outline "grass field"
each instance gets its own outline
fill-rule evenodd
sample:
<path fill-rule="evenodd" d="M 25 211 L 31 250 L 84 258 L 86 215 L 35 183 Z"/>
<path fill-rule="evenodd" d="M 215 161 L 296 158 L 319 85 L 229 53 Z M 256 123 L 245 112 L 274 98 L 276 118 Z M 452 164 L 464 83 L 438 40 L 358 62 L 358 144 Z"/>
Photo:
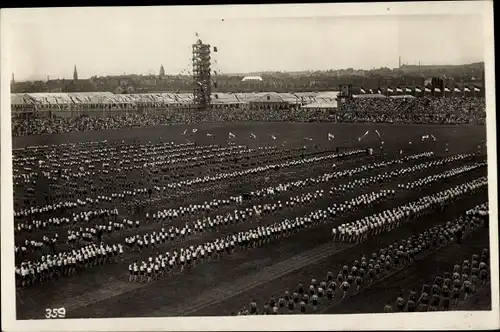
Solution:
<path fill-rule="evenodd" d="M 217 261 L 199 265 L 190 270 L 149 283 L 127 283 L 127 265 L 137 259 L 147 258 L 147 254 L 126 253 L 124 262 L 97 267 L 70 277 L 20 290 L 17 299 L 18 320 L 43 318 L 46 308 L 65 307 L 69 318 L 103 317 L 133 317 L 191 315 L 228 315 L 255 299 L 261 302 L 294 286 L 301 280 L 307 282 L 314 277 L 321 278 L 328 270 L 337 271 L 343 264 L 350 264 L 362 254 L 368 254 L 394 241 L 456 217 L 467 209 L 487 201 L 487 194 L 485 190 L 456 202 L 442 212 L 416 220 L 388 233 L 384 233 L 357 245 L 331 242 L 331 225 L 348 221 L 419 198 L 485 175 L 485 167 L 432 185 L 420 191 L 399 192 L 394 199 L 375 207 L 350 214 L 332 222 L 307 229 L 287 238 L 245 251 L 238 251 Z M 134 142 L 166 142 L 185 143 L 186 139 L 199 145 L 214 144 L 226 145 L 229 132 L 235 134 L 234 143 L 251 146 L 274 145 L 283 148 L 307 145 L 310 152 L 319 149 L 349 149 L 374 147 L 375 156 L 351 156 L 338 161 L 337 170 L 349 169 L 378 161 L 396 159 L 400 150 L 406 155 L 432 150 L 435 154 L 432 160 L 459 153 L 478 153 L 484 159 L 485 126 L 370 125 L 279 123 L 249 123 L 244 124 L 206 124 L 198 126 L 173 125 L 168 127 L 144 128 L 97 132 L 87 132 L 37 137 L 13 137 L 13 148 L 29 146 L 100 140 Z M 343 301 L 322 308 L 323 313 L 362 313 L 381 312 L 386 302 L 413 287 L 420 288 L 423 283 L 432 281 L 434 275 L 489 245 L 487 228 L 475 232 L 460 245 L 454 244 L 441 250 L 418 262 L 408 269 L 398 272 Z M 216 188 L 201 185 L 208 190 L 190 193 L 182 200 L 199 201 L 239 194 L 242 190 L 265 187 L 293 180 L 317 176 L 331 170 L 332 162 L 318 162 L 310 165 L 298 165 L 285 170 L 237 179 L 237 186 L 231 180 Z M 263 216 L 257 223 L 263 225 L 304 214 L 359 195 L 383 189 L 396 189 L 398 183 L 408 182 L 458 166 L 462 163 L 453 163 L 444 167 L 419 171 L 373 185 L 356 188 L 341 195 L 327 196 L 311 204 Z M 262 204 L 320 189 L 327 191 L 330 187 L 377 174 L 379 170 L 375 169 L 352 177 L 295 189 L 272 198 L 255 201 L 251 204 Z M 207 233 L 193 236 L 186 243 L 198 243 L 226 234 L 255 227 L 255 224 L 242 223 L 220 230 L 220 234 Z M 490 310 L 489 292 L 482 290 L 462 306 L 477 310 Z M 381 155 L 375 128 L 379 131 L 384 142 L 385 155 Z M 383 171 L 394 170 L 420 163 L 412 161 L 402 165 L 394 164 Z M 167 208 L 183 203 L 179 201 L 161 201 L 158 205 Z M 437 137 L 437 142 L 420 140 L 423 134 Z M 186 128 L 190 132 L 193 127 L 199 130 L 194 134 L 180 136 Z M 178 243 L 167 243 L 161 250 L 178 247 Z M 162 225 L 149 225 L 148 231 L 160 229 Z M 332 141 L 327 141 L 328 132 L 336 136 Z M 232 210 L 234 206 L 220 208 L 221 212 Z M 363 140 L 357 141 L 368 129 L 369 133 Z M 258 139 L 250 139 L 250 133 L 254 133 Z M 117 234 L 116 239 L 125 237 Z"/>

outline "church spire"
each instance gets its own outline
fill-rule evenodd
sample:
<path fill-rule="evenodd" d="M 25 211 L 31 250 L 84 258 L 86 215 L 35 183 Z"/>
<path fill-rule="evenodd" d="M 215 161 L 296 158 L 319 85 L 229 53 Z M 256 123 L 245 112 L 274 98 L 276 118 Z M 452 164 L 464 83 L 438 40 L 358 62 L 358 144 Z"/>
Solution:
<path fill-rule="evenodd" d="M 78 80 L 78 75 L 76 65 L 74 67 L 73 80 L 76 81 Z"/>

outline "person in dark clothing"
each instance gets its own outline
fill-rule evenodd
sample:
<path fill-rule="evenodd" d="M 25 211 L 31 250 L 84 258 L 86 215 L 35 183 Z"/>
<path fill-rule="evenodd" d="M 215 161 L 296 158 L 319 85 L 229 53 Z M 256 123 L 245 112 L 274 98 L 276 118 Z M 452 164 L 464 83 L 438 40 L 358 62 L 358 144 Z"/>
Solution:
<path fill-rule="evenodd" d="M 455 234 L 457 241 L 458 244 L 461 244 L 463 235 L 463 231 L 462 228 L 459 228 L 456 232 Z"/>
<path fill-rule="evenodd" d="M 103 234 L 103 230 L 99 228 L 97 231 L 97 239 L 98 243 L 101 243 Z"/>

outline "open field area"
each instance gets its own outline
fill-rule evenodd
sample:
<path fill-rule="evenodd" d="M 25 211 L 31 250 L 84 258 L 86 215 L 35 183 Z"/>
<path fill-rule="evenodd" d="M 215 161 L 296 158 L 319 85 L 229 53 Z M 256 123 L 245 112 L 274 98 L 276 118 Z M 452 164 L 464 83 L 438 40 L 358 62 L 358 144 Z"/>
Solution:
<path fill-rule="evenodd" d="M 322 281 L 329 271 L 336 278 L 338 272 L 364 255 L 368 257 L 389 245 L 439 226 L 440 231 L 452 227 L 445 224 L 463 216 L 466 211 L 487 202 L 487 185 L 478 185 L 486 175 L 486 127 L 480 126 L 290 123 L 227 123 L 189 126 L 182 125 L 95 132 L 78 132 L 57 135 L 14 137 L 15 212 L 35 206 L 41 209 L 16 217 L 16 246 L 57 236 L 55 243 L 16 256 L 16 264 L 26 260 L 37 262 L 48 253 L 69 252 L 103 242 L 103 247 L 123 245 L 123 253 L 118 250 L 96 265 L 76 262 L 76 270 L 65 275 L 65 269 L 25 287 L 17 286 L 17 319 L 39 319 L 44 317 L 46 308 L 65 308 L 67 318 L 143 317 L 225 315 L 235 314 L 255 300 L 260 312 L 270 298 L 279 299 L 287 289 L 292 294 L 300 282 L 307 291 L 312 278 Z M 476 227 L 467 227 L 460 244 L 454 234 L 447 240 L 419 253 L 405 263 L 384 271 L 371 280 L 366 276 L 359 292 L 353 284 L 344 300 L 339 285 L 334 299 L 321 298 L 318 305 L 307 305 L 306 313 L 381 313 L 388 301 L 395 302 L 400 293 L 406 295 L 413 287 L 419 292 L 424 284 L 432 284 L 436 275 L 441 275 L 489 247 L 488 222 Z M 393 221 L 379 231 L 368 232 L 365 239 L 332 239 L 332 229 L 346 224 L 358 227 L 357 220 L 408 205 L 409 215 Z M 134 263 L 153 261 L 167 252 L 176 256 L 174 267 L 161 267 L 151 280 L 140 281 L 130 282 Z M 462 293 L 456 310 L 491 310 L 489 285 L 479 282 L 476 293 L 465 300 Z M 220 255 L 208 256 L 206 243 L 222 244 Z M 179 260 L 183 252 L 198 253 L 196 264 Z M 86 239 L 82 234 L 105 225 L 103 233 Z M 43 210 L 42 206 L 55 206 L 62 201 L 67 205 L 51 210 Z M 300 313 L 298 306 L 293 310 L 279 309 L 284 314 Z M 303 216 L 311 217 L 302 225 L 293 221 Z M 68 235 L 78 233 L 76 241 L 68 241 Z M 47 145 L 47 148 L 27 149 L 32 145 Z M 40 226 L 28 230 L 27 226 L 38 221 Z M 418 200 L 425 196 L 432 197 L 425 204 Z M 50 221 L 54 217 L 68 218 L 60 222 Z M 100 142 L 92 144 L 71 144 L 91 141 Z M 99 211 L 117 211 L 108 215 Z M 134 246 L 126 242 L 133 237 Z M 255 239 L 248 236 L 263 233 Z"/>

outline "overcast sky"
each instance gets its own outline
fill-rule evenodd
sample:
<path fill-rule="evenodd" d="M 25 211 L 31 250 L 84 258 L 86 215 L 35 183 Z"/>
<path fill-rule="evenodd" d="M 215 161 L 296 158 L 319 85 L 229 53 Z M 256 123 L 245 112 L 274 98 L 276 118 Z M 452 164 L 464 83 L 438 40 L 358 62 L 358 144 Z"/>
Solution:
<path fill-rule="evenodd" d="M 340 11 L 320 9 L 314 11 L 310 5 L 307 10 L 269 10 L 265 6 L 240 7 L 210 6 L 202 9 L 182 7 L 181 11 L 169 7 L 141 8 L 32 9 L 10 13 L 9 50 L 11 71 L 17 80 L 55 78 L 70 78 L 76 64 L 80 78 L 119 74 L 157 74 L 162 64 L 167 74 L 177 74 L 191 67 L 191 47 L 197 31 L 203 41 L 217 47 L 219 52 L 213 54 L 214 68 L 222 73 L 243 73 L 257 71 L 287 71 L 340 69 L 344 68 L 367 69 L 383 67 L 397 67 L 399 55 L 404 63 L 413 64 L 460 64 L 483 61 L 484 49 L 483 40 L 484 28 L 483 17 L 477 11 L 471 15 L 456 11 L 451 15 L 436 10 L 420 9 L 416 15 L 410 11 L 384 10 L 374 11 L 379 15 L 340 15 Z M 347 11 L 352 14 L 367 14 L 360 9 Z"/>

